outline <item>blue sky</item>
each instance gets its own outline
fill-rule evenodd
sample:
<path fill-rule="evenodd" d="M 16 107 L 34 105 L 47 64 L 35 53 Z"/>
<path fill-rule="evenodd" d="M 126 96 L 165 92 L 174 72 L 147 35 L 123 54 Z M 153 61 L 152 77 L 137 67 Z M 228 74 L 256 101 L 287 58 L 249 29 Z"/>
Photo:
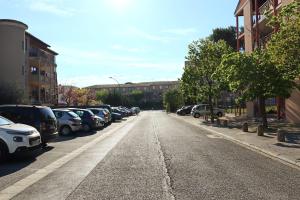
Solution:
<path fill-rule="evenodd" d="M 210 34 L 213 28 L 235 25 L 235 19 L 233 14 L 237 1 L 219 0 L 208 1 L 204 0 L 0 0 L 0 18 L 6 18 L 20 20 L 29 26 L 28 31 L 45 42 L 51 45 L 51 48 L 60 54 L 57 58 L 58 70 L 58 80 L 60 84 L 71 84 L 81 87 L 98 84 L 111 84 L 115 82 L 108 77 L 114 76 L 120 83 L 131 82 L 177 80 L 182 74 L 188 44 L 194 40 L 206 37 Z"/>

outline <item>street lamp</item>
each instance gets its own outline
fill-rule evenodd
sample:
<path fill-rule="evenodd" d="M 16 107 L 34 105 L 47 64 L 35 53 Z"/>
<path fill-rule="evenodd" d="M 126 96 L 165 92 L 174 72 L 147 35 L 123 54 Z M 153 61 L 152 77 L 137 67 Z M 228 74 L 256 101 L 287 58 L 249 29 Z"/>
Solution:
<path fill-rule="evenodd" d="M 120 95 L 121 99 L 121 105 L 122 103 L 122 99 L 121 90 L 121 86 L 117 79 L 114 78 L 114 77 L 110 77 L 108 78 L 112 79 L 117 82 L 119 90 L 119 92 L 121 96 Z M 114 87 L 114 94 L 116 94 L 115 89 Z"/>

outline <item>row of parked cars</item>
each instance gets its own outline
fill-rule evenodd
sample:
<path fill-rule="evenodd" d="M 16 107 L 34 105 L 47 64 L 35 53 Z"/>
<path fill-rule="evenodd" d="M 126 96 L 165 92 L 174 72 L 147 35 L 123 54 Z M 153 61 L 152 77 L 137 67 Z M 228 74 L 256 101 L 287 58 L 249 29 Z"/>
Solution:
<path fill-rule="evenodd" d="M 3 161 L 10 154 L 24 152 L 33 150 L 47 146 L 47 143 L 58 136 L 58 134 L 65 136 L 81 130 L 87 132 L 97 129 L 101 129 L 109 125 L 113 122 L 132 115 L 136 115 L 141 111 L 137 106 L 130 109 L 121 106 L 117 107 L 112 107 L 109 105 L 102 105 L 92 108 L 58 108 L 54 109 L 44 106 L 20 105 L 0 105 L 0 161 Z"/>
<path fill-rule="evenodd" d="M 192 105 L 184 106 L 182 108 L 178 109 L 176 113 L 179 115 L 187 115 L 191 114 L 194 118 L 199 118 L 200 116 L 209 115 L 210 113 L 210 106 L 207 104 L 200 104 L 196 105 Z M 224 116 L 225 112 L 224 109 L 218 108 L 217 107 L 213 107 L 213 112 L 216 116 L 220 117 Z"/>

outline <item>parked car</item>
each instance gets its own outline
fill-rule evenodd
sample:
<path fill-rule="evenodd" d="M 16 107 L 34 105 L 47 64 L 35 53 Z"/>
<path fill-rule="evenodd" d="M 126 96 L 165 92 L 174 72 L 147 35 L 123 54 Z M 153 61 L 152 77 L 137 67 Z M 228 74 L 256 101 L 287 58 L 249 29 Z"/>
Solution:
<path fill-rule="evenodd" d="M 68 108 L 68 110 L 70 110 L 74 112 L 81 118 L 82 122 L 82 127 L 85 132 L 88 132 L 94 129 L 96 129 L 102 126 L 100 120 L 97 116 L 93 114 L 93 112 L 87 109 L 72 108 Z"/>
<path fill-rule="evenodd" d="M 123 118 L 121 114 L 114 112 L 111 113 L 112 119 L 113 123 L 114 122 L 118 120 L 122 120 L 122 118 Z"/>
<path fill-rule="evenodd" d="M 108 113 L 105 109 L 101 108 L 89 108 L 89 111 L 90 109 L 93 113 L 94 114 L 99 117 L 101 118 L 102 124 L 103 122 L 105 126 L 106 125 L 109 124 L 110 120 L 109 122 L 109 117 Z"/>
<path fill-rule="evenodd" d="M 122 110 L 117 107 L 112 107 L 112 112 L 116 113 L 121 114 L 122 118 L 126 117 L 127 115 L 127 113 L 126 112 Z"/>
<path fill-rule="evenodd" d="M 10 153 L 11 154 L 34 150 L 41 147 L 41 139 L 40 134 L 34 127 L 23 124 L 16 124 L 9 120 L 1 116 L 0 117 L 0 162 L 4 161 Z"/>
<path fill-rule="evenodd" d="M 108 114 L 109 124 L 111 124 L 112 120 L 111 111 L 109 109 L 105 108 L 104 109 L 107 113 Z"/>
<path fill-rule="evenodd" d="M 117 107 L 122 111 L 126 113 L 125 114 L 128 118 L 128 116 L 132 116 L 133 114 L 133 112 L 129 109 L 125 107 L 121 106 Z"/>
<path fill-rule="evenodd" d="M 136 113 L 136 115 L 140 113 L 140 108 L 138 107 L 133 107 L 130 109 L 135 115 Z"/>
<path fill-rule="evenodd" d="M 200 105 L 195 105 L 192 109 L 191 114 L 193 117 L 198 118 L 201 116 L 208 115 L 210 114 L 210 106 L 207 104 L 198 104 Z M 216 114 L 218 117 L 222 117 L 224 114 L 224 110 L 219 108 L 213 108 L 213 112 L 215 116 Z"/>
<path fill-rule="evenodd" d="M 107 104 L 102 104 L 104 105 L 97 106 L 97 108 L 102 108 L 110 110 L 108 111 L 111 112 L 112 112 L 112 107 L 111 106 Z"/>
<path fill-rule="evenodd" d="M 20 123 L 32 126 L 38 130 L 41 136 L 42 145 L 45 146 L 52 139 L 56 137 L 57 137 L 57 122 L 56 118 L 54 114 L 50 108 L 45 106 L 20 105 L 1 105 L 0 108 L 0 115 L 14 122 L 15 123 Z"/>
<path fill-rule="evenodd" d="M 58 125 L 58 130 L 60 134 L 66 136 L 66 135 L 70 135 L 73 132 L 79 131 L 81 128 L 82 121 L 80 117 L 75 113 L 74 112 L 67 109 L 53 109 L 53 111 L 57 119 Z"/>
<path fill-rule="evenodd" d="M 184 106 L 176 111 L 177 114 L 180 115 L 187 115 L 191 113 L 192 109 L 194 106 L 195 105 L 191 105 L 187 106 Z"/>

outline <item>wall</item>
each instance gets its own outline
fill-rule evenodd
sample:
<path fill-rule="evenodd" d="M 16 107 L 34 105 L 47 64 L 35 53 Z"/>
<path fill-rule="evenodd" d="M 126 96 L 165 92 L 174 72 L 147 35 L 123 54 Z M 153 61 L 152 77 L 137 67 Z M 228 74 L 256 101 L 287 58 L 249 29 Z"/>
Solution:
<path fill-rule="evenodd" d="M 26 73 L 25 71 L 26 67 L 25 60 L 25 29 L 27 29 L 26 25 L 22 25 L 17 22 L 7 21 L 0 21 L 0 65 L 1 71 L 0 76 L 0 80 L 25 91 L 25 77 Z M 23 48 L 22 47 L 22 43 L 24 43 Z"/>

